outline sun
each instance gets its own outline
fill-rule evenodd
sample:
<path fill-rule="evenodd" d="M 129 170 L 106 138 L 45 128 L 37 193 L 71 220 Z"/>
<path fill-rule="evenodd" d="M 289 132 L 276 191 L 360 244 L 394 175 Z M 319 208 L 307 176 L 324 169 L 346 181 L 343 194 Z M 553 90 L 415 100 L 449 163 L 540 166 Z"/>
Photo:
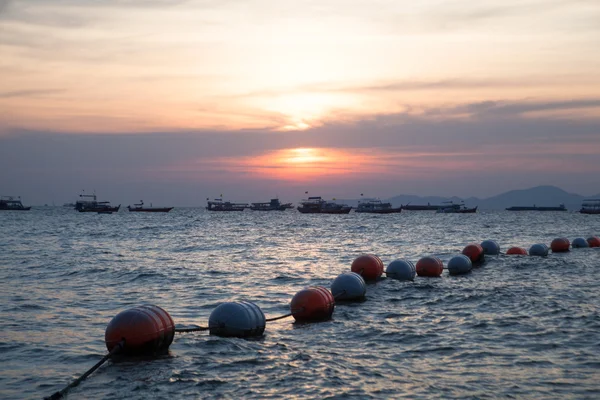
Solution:
<path fill-rule="evenodd" d="M 330 157 L 327 156 L 326 152 L 322 151 L 312 148 L 297 148 L 293 149 L 290 149 L 282 154 L 281 153 L 280 163 L 284 164 L 288 164 L 295 165 L 302 164 L 321 163 L 329 161 Z"/>

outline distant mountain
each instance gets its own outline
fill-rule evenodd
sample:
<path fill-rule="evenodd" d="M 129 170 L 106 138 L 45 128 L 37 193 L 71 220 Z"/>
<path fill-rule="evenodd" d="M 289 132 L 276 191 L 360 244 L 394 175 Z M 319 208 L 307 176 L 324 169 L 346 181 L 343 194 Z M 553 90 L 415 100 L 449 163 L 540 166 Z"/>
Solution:
<path fill-rule="evenodd" d="M 480 202 L 481 209 L 502 209 L 512 206 L 557 206 L 564 203 L 568 210 L 577 210 L 581 207 L 582 200 L 586 197 L 576 194 L 569 193 L 557 187 L 551 186 L 540 186 L 522 190 L 514 190 L 492 197 L 485 199 Z"/>
<path fill-rule="evenodd" d="M 513 190 L 499 195 L 484 199 L 473 197 L 463 199 L 456 197 L 452 197 L 403 195 L 395 196 L 386 200 L 397 206 L 411 204 L 441 204 L 448 201 L 459 203 L 464 200 L 465 204 L 469 207 L 477 206 L 481 209 L 494 210 L 498 210 L 513 206 L 557 206 L 564 203 L 568 210 L 575 211 L 581 207 L 582 200 L 586 198 L 600 198 L 600 194 L 593 196 L 582 196 L 577 194 L 569 193 L 555 186 L 540 186 L 521 190 Z M 345 202 L 356 206 L 357 200 L 346 200 Z"/>

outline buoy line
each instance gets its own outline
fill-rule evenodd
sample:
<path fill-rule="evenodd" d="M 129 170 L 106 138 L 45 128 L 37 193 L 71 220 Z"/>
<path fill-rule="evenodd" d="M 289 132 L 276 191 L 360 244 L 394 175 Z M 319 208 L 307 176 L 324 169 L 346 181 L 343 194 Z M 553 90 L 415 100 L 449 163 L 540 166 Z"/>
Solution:
<path fill-rule="evenodd" d="M 96 364 L 77 379 L 63 389 L 46 398 L 50 400 L 61 399 L 68 390 L 76 386 L 100 367 L 113 355 L 154 355 L 166 352 L 173 341 L 175 333 L 209 331 L 210 335 L 243 338 L 262 336 L 267 322 L 275 321 L 293 316 L 296 322 L 306 322 L 325 321 L 331 319 L 337 300 L 348 301 L 362 301 L 366 294 L 366 281 L 373 282 L 378 281 L 384 272 L 389 278 L 402 281 L 413 281 L 416 275 L 424 277 L 441 277 L 442 271 L 446 268 L 450 275 L 460 275 L 468 273 L 475 267 L 485 263 L 485 255 L 500 255 L 500 247 L 496 241 L 486 240 L 479 244 L 472 243 L 466 246 L 460 254 L 452 257 L 445 268 L 440 258 L 433 256 L 423 257 L 415 264 L 405 259 L 393 260 L 384 271 L 384 264 L 378 256 L 370 254 L 359 255 L 351 264 L 351 271 L 340 274 L 333 281 L 329 290 L 321 286 L 313 286 L 302 289 L 294 295 L 290 303 L 290 313 L 267 319 L 261 309 L 254 303 L 246 301 L 220 303 L 210 314 L 208 326 L 198 326 L 191 328 L 176 328 L 173 319 L 164 309 L 154 305 L 139 306 L 120 312 L 109 323 L 105 332 L 105 343 L 109 352 Z M 554 253 L 568 252 L 571 248 L 600 248 L 600 238 L 592 236 L 587 239 L 575 238 L 572 243 L 566 238 L 554 239 L 550 247 L 542 243 L 532 245 L 528 251 L 521 247 L 512 247 L 507 250 L 506 255 L 525 255 L 547 257 L 550 249 Z"/>

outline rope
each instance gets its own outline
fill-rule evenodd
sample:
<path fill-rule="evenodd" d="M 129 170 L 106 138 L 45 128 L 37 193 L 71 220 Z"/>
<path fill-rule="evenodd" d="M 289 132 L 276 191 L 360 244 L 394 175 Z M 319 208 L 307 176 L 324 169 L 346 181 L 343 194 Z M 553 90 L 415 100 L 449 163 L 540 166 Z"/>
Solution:
<path fill-rule="evenodd" d="M 125 339 L 122 339 L 116 346 L 97 363 L 80 377 L 60 391 L 56 392 L 49 397 L 44 398 L 44 400 L 55 400 L 62 399 L 66 392 L 70 389 L 77 386 L 81 382 L 84 380 L 102 365 L 112 356 L 118 353 L 122 350 L 125 343 Z"/>
<path fill-rule="evenodd" d="M 174 330 L 177 333 L 183 333 L 194 332 L 205 331 L 210 329 L 210 327 L 196 327 L 194 328 L 178 328 Z"/>
<path fill-rule="evenodd" d="M 293 314 L 291 311 L 290 313 L 280 316 L 266 319 L 265 321 L 268 322 L 270 322 L 285 318 L 292 316 Z"/>
<path fill-rule="evenodd" d="M 343 290 L 343 291 L 332 297 L 334 297 L 334 300 L 336 300 L 343 296 L 345 293 L 346 295 L 346 290 Z"/>

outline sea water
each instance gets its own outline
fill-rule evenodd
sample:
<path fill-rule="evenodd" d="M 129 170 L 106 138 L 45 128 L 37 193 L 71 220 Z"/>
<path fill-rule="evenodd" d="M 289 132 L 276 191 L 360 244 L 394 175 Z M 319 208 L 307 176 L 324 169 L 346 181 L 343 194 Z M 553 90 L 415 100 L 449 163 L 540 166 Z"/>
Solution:
<path fill-rule="evenodd" d="M 310 284 L 328 286 L 337 275 L 348 270 L 353 259 L 362 253 L 375 253 L 387 264 L 398 257 L 416 261 L 424 255 L 436 255 L 446 262 L 467 244 L 492 238 L 503 248 L 549 242 L 557 236 L 572 238 L 600 234 L 600 217 L 569 212 L 480 212 L 476 214 L 438 214 L 431 212 L 405 212 L 394 214 L 305 215 L 295 211 L 210 213 L 202 209 L 178 208 L 167 214 L 121 213 L 99 215 L 50 206 L 25 212 L 0 212 L 0 397 L 4 399 L 40 398 L 51 395 L 96 363 L 105 353 L 104 330 L 113 316 L 125 309 L 142 304 L 155 304 L 170 312 L 177 326 L 206 325 L 209 314 L 220 302 L 246 300 L 254 302 L 270 317 L 286 314 L 293 294 Z M 268 323 L 263 338 L 250 340 L 209 336 L 206 332 L 178 334 L 165 357 L 108 362 L 68 395 L 72 398 L 132 399 L 249 398 L 328 398 L 351 399 L 380 398 L 599 398 L 600 392 L 600 249 L 577 249 L 548 257 L 508 256 L 487 257 L 487 263 L 467 276 L 417 277 L 413 283 L 385 279 L 369 285 L 365 303 L 337 305 L 332 321 L 299 325 L 290 318 Z"/>

